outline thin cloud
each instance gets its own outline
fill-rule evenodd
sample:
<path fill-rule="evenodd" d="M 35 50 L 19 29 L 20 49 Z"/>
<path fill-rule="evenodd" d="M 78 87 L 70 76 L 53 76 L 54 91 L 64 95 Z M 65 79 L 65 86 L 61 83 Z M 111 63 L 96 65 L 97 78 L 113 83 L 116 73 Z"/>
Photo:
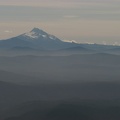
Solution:
<path fill-rule="evenodd" d="M 62 17 L 66 18 L 78 18 L 80 16 L 70 15 L 66 15 Z"/>
<path fill-rule="evenodd" d="M 77 41 L 73 40 L 62 40 L 65 42 L 74 43 L 79 43 Z"/>
<path fill-rule="evenodd" d="M 13 31 L 5 30 L 7 31 L 3 31 L 6 33 L 13 33 Z"/>

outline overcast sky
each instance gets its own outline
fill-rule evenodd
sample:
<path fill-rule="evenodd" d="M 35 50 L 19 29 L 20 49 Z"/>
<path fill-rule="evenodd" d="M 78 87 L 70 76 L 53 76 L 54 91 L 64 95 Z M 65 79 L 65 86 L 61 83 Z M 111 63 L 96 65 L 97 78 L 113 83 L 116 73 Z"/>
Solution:
<path fill-rule="evenodd" d="M 8 0 L 0 0 L 0 39 L 5 39 L 11 37 L 16 36 L 20 34 L 31 30 L 32 28 L 37 27 L 42 29 L 49 33 L 54 35 L 62 39 L 67 40 L 74 40 L 78 42 L 86 42 L 91 43 L 116 44 L 120 44 L 120 0 Z"/>

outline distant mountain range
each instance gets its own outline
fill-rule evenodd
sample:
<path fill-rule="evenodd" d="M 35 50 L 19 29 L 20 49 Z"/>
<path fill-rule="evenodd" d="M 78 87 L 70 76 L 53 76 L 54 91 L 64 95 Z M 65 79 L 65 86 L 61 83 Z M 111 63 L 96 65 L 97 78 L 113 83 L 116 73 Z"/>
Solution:
<path fill-rule="evenodd" d="M 27 51 L 32 52 L 49 51 L 57 51 L 65 52 L 80 53 L 78 52 L 85 53 L 101 52 L 114 53 L 118 53 L 120 52 L 120 48 L 119 46 L 109 45 L 91 44 L 83 44 L 72 42 L 66 42 L 62 40 L 61 40 L 53 35 L 47 33 L 40 29 L 36 28 L 34 28 L 34 29 L 27 33 L 22 34 L 18 36 L 8 39 L 4 40 L 0 40 L 0 50 L 6 51 L 24 52 L 22 51 L 29 52 Z"/>

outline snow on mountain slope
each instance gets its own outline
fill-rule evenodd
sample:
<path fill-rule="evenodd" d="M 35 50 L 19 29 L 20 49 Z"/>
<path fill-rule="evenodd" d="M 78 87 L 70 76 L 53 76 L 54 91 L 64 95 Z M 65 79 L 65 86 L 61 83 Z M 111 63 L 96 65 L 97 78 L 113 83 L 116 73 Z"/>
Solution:
<path fill-rule="evenodd" d="M 27 33 L 22 34 L 21 37 L 26 37 L 30 39 L 34 39 L 33 40 L 41 38 L 45 39 L 58 40 L 58 38 L 53 35 L 47 33 L 40 29 L 36 28 L 34 28 L 34 29 Z"/>

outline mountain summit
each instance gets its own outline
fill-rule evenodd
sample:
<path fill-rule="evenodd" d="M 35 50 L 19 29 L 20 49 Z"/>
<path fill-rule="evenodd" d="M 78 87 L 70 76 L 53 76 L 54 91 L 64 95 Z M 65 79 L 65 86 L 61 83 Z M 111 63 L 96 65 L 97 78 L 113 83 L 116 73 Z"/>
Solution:
<path fill-rule="evenodd" d="M 22 37 L 26 37 L 30 39 L 40 39 L 38 40 L 43 39 L 46 40 L 44 39 L 58 40 L 58 38 L 50 34 L 49 34 L 38 28 L 35 28 L 30 31 L 30 32 L 22 34 L 22 35 L 19 36 Z"/>
<path fill-rule="evenodd" d="M 33 28 L 30 32 L 34 32 L 35 33 L 47 35 L 47 33 L 41 29 L 37 28 Z"/>

